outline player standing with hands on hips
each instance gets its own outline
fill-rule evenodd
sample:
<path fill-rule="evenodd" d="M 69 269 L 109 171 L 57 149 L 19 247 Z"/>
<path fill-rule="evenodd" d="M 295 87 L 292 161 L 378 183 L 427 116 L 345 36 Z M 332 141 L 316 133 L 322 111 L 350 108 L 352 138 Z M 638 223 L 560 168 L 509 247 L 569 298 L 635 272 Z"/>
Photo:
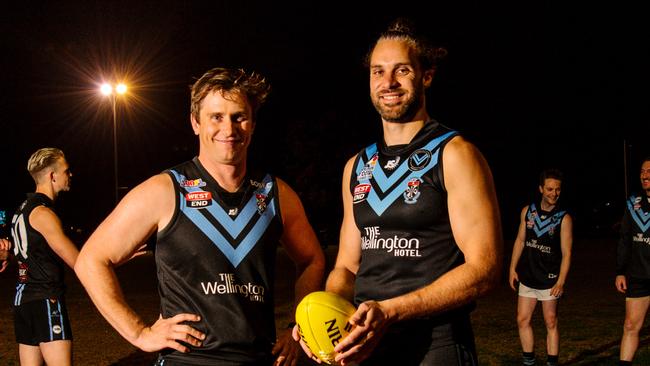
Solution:
<path fill-rule="evenodd" d="M 620 237 L 617 252 L 616 278 L 615 283 L 617 290 L 626 294 L 626 309 L 624 327 L 620 352 L 620 365 L 630 365 L 638 347 L 639 339 L 639 333 L 644 323 L 647 311 L 650 305 L 650 155 L 642 161 L 640 172 L 641 193 L 631 196 L 626 202 L 626 209 L 621 224 Z"/>
<path fill-rule="evenodd" d="M 349 321 L 356 326 L 336 347 L 336 360 L 344 365 L 359 363 L 363 365 L 476 365 L 477 361 L 470 315 L 475 300 L 493 287 L 499 278 L 502 244 L 499 214 L 491 173 L 481 153 L 463 137 L 431 118 L 426 108 L 425 90 L 431 86 L 439 59 L 446 55 L 446 50 L 432 47 L 405 20 L 398 20 L 379 36 L 366 59 L 369 68 L 371 100 L 381 117 L 383 132 L 382 140 L 366 148 L 347 162 L 343 176 L 343 200 L 344 214 L 336 263 L 327 280 L 326 289 L 353 301 L 358 308 Z"/>
<path fill-rule="evenodd" d="M 128 341 L 144 351 L 161 351 L 157 366 L 210 365 L 294 365 L 301 350 L 291 338 L 291 330 L 286 330 L 276 337 L 274 293 L 276 247 L 281 243 L 296 267 L 295 298 L 297 303 L 307 294 L 321 288 L 324 266 L 324 256 L 315 234 L 308 221 L 298 195 L 284 182 L 247 159 L 258 110 L 266 99 L 270 86 L 262 75 L 238 69 L 216 68 L 208 71 L 192 85 L 190 124 L 199 141 L 199 156 L 152 177 L 134 188 L 96 230 L 82 248 L 75 271 L 98 309 L 111 325 Z M 160 319 L 148 326 L 126 303 L 113 269 L 119 263 L 130 257 L 152 233 L 157 235 L 155 257 L 161 301 Z"/>
<path fill-rule="evenodd" d="M 531 319 L 538 301 L 542 301 L 542 309 L 547 331 L 547 366 L 554 366 L 558 365 L 559 343 L 559 335 L 557 313 L 558 300 L 564 292 L 564 285 L 570 268 L 572 241 L 572 217 L 564 210 L 560 209 L 559 202 L 563 177 L 561 172 L 555 169 L 547 169 L 540 174 L 539 191 L 542 197 L 538 207 L 534 202 L 524 207 L 521 212 L 518 233 L 514 243 L 509 274 L 509 282 L 512 289 L 518 292 L 517 319 L 518 329 L 523 352 L 523 365 L 535 365 L 534 338 Z"/>

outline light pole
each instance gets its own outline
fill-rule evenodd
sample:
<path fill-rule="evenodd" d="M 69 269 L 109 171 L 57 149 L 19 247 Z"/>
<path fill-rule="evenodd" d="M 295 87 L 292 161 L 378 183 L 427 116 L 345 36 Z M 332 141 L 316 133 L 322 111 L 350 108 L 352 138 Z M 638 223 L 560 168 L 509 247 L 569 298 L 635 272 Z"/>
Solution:
<path fill-rule="evenodd" d="M 106 96 L 110 97 L 112 106 L 113 128 L 113 142 L 114 164 L 114 172 L 115 204 L 119 202 L 118 156 L 117 137 L 117 95 L 125 94 L 127 90 L 127 86 L 121 82 L 114 87 L 110 84 L 106 83 L 100 87 L 100 92 Z"/>

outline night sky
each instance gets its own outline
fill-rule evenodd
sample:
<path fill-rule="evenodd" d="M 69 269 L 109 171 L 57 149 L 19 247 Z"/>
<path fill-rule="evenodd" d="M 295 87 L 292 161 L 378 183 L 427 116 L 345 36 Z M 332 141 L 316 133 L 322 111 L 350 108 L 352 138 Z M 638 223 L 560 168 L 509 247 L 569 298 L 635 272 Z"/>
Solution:
<path fill-rule="evenodd" d="M 432 40 L 450 51 L 428 94 L 428 109 L 433 117 L 462 133 L 484 153 L 493 171 L 503 218 L 504 237 L 514 238 L 520 208 L 536 198 L 537 175 L 544 167 L 558 167 L 567 174 L 562 201 L 574 214 L 577 230 L 584 235 L 593 234 L 595 222 L 620 211 L 625 194 L 626 160 L 629 191 L 638 189 L 639 158 L 650 154 L 650 110 L 649 105 L 650 25 L 640 9 L 618 4 L 567 7 L 563 2 L 532 5 L 519 2 L 492 4 L 432 2 L 428 12 L 411 2 L 356 3 L 362 10 L 348 9 L 352 2 L 282 5 L 275 2 L 175 1 L 33 2 L 4 9 L 0 16 L 1 57 L 0 148 L 3 163 L 0 197 L 0 208 L 12 212 L 34 186 L 25 168 L 29 155 L 39 147 L 52 146 L 63 149 L 73 170 L 73 189 L 60 199 L 59 210 L 66 224 L 90 233 L 113 208 L 113 144 L 111 103 L 96 92 L 101 81 L 127 80 L 130 92 L 118 101 L 118 130 L 119 178 L 123 193 L 148 177 L 194 156 L 199 148 L 189 123 L 189 86 L 206 71 L 215 66 L 240 67 L 261 72 L 269 78 L 274 91 L 260 112 L 250 154 L 251 163 L 263 164 L 294 187 L 302 197 L 312 223 L 323 239 L 333 244 L 341 217 L 340 184 L 343 165 L 349 157 L 381 136 L 380 121 L 369 100 L 367 72 L 360 63 L 375 35 L 397 16 L 410 16 Z"/>

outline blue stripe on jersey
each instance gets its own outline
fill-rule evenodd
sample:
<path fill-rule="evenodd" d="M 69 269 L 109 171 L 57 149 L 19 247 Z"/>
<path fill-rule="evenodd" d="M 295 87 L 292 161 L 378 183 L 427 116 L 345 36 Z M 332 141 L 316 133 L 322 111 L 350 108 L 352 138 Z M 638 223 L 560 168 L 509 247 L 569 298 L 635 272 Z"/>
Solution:
<path fill-rule="evenodd" d="M 232 264 L 236 268 L 239 264 L 255 245 L 264 233 L 275 215 L 275 201 L 271 199 L 271 202 L 249 233 L 243 239 L 236 249 L 231 246 L 228 241 L 201 213 L 194 209 L 184 210 L 183 212 L 221 251 Z"/>
<path fill-rule="evenodd" d="M 242 234 L 243 229 L 255 218 L 257 211 L 257 197 L 253 194 L 237 217 L 233 220 L 213 198 L 212 205 L 199 209 L 185 208 L 185 197 L 181 191 L 179 199 L 181 210 L 215 245 L 236 268 L 257 243 L 267 229 L 276 213 L 275 200 L 271 201 L 251 230 L 244 237 L 236 249 L 231 246 L 228 241 L 199 210 L 204 210 L 210 213 L 229 234 L 236 240 Z M 262 188 L 255 191 L 268 195 L 273 186 L 271 176 L 267 174 L 262 182 Z M 187 178 L 173 170 L 170 170 L 179 183 Z M 188 192 L 201 191 L 196 187 L 182 187 Z"/>
<path fill-rule="evenodd" d="M 213 198 L 211 205 L 200 209 L 205 210 L 213 216 L 233 238 L 237 238 L 246 225 L 249 223 L 257 211 L 257 202 L 254 194 L 234 220 Z M 262 182 L 263 188 L 263 193 L 267 196 L 273 185 L 266 184 L 271 182 L 272 178 L 267 174 Z M 169 170 L 172 172 L 179 183 L 187 178 L 173 170 Z M 183 187 L 188 193 L 201 191 L 201 189 L 196 187 Z M 185 197 L 181 194 L 181 210 L 185 210 Z"/>
<path fill-rule="evenodd" d="M 554 214 L 550 216 L 544 220 L 541 219 L 539 214 L 533 215 L 533 213 L 537 213 L 537 210 L 535 204 L 531 204 L 529 209 L 527 215 L 528 220 L 532 220 L 534 224 L 533 229 L 538 238 L 543 235 L 560 224 L 561 220 L 559 220 L 565 213 L 565 211 L 561 211 Z"/>
<path fill-rule="evenodd" d="M 14 301 L 14 306 L 19 306 L 21 303 L 23 292 L 26 285 L 27 284 L 18 284 L 16 288 L 16 293 Z"/>
<path fill-rule="evenodd" d="M 627 204 L 628 209 L 633 219 L 641 230 L 643 233 L 647 232 L 650 227 L 650 212 L 644 212 L 640 207 L 638 210 L 633 208 L 636 200 L 636 197 L 633 196 L 628 199 Z"/>
<path fill-rule="evenodd" d="M 432 140 L 422 148 L 432 152 L 432 156 L 428 163 L 423 169 L 416 171 L 410 171 L 408 167 L 407 158 L 388 178 L 379 164 L 375 165 L 371 178 L 359 179 L 359 183 L 369 183 L 371 179 L 375 181 L 382 193 L 390 192 L 382 200 L 374 189 L 369 192 L 367 202 L 377 215 L 381 216 L 386 209 L 399 197 L 403 194 L 403 190 L 397 189 L 403 182 L 408 181 L 413 178 L 420 178 L 437 165 L 438 161 L 439 150 L 436 150 L 440 144 L 442 142 L 455 133 L 455 131 L 451 131 Z M 365 152 L 368 160 L 374 155 L 377 149 L 376 144 L 367 147 Z M 356 174 L 359 175 L 365 166 L 363 159 L 359 159 L 356 169 Z M 411 174 L 405 175 L 409 170 Z M 397 186 L 395 184 L 399 182 Z"/>

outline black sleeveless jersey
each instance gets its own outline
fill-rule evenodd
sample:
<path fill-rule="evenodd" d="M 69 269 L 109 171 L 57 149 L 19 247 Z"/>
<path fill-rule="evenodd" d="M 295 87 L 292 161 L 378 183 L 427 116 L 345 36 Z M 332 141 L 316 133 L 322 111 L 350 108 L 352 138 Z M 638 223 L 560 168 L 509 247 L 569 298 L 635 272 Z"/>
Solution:
<path fill-rule="evenodd" d="M 371 145 L 359 153 L 355 160 L 350 185 L 353 201 L 354 218 L 361 235 L 361 259 L 355 282 L 355 301 L 356 305 L 367 300 L 381 300 L 401 295 L 426 286 L 447 272 L 463 263 L 464 258 L 452 235 L 447 206 L 447 194 L 443 184 L 442 169 L 442 152 L 447 142 L 458 133 L 434 121 L 429 121 L 416 135 L 408 145 L 387 147 L 384 143 Z"/>
<path fill-rule="evenodd" d="M 549 211 L 538 210 L 534 203 L 529 205 L 526 215 L 526 230 L 524 246 L 516 271 L 520 282 L 529 287 L 537 289 L 550 289 L 557 281 L 562 260 L 561 243 L 561 224 L 566 212 L 555 206 L 553 210 Z"/>
<path fill-rule="evenodd" d="M 158 233 L 155 254 L 162 316 L 166 318 L 181 313 L 193 313 L 201 316 L 201 321 L 190 324 L 207 335 L 201 347 L 190 347 L 191 352 L 186 354 L 175 351 L 164 356 L 168 359 L 199 365 L 211 365 L 220 360 L 232 362 L 256 362 L 269 357 L 275 337 L 274 308 L 273 292 L 276 248 L 283 229 L 276 180 L 268 174 L 248 174 L 242 187 L 237 193 L 230 193 L 222 189 L 196 158 L 166 171 L 174 182 L 176 201 L 175 213 L 169 224 Z"/>
<path fill-rule="evenodd" d="M 29 224 L 29 216 L 36 207 L 43 206 L 53 209 L 53 200 L 41 193 L 30 193 L 27 198 L 13 215 L 11 228 L 14 245 L 14 254 L 18 262 L 18 278 L 14 303 L 17 306 L 30 301 L 51 298 L 60 298 L 64 292 L 64 262 L 52 249 L 42 235 Z"/>
<path fill-rule="evenodd" d="M 620 241 L 619 239 L 617 258 L 617 275 L 624 275 L 635 278 L 646 279 L 650 278 L 650 203 L 647 195 L 643 194 L 641 195 L 632 195 L 626 202 L 626 209 L 621 224 Z"/>

